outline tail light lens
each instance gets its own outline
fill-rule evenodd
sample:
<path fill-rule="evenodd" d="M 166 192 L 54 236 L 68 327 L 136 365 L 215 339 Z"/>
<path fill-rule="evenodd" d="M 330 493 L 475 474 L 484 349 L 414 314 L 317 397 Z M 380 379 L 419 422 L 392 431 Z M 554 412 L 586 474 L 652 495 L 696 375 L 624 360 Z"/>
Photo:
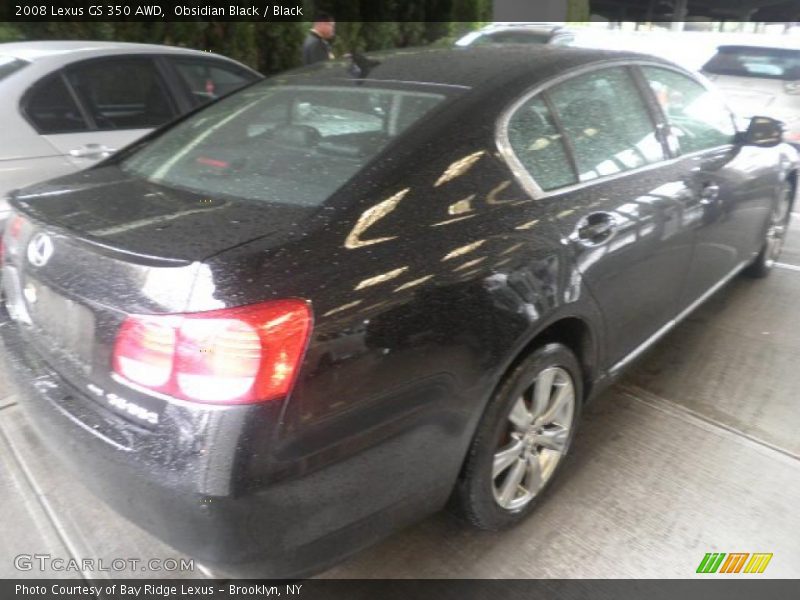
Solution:
<path fill-rule="evenodd" d="M 113 354 L 113 371 L 123 379 L 152 391 L 189 401 L 218 404 L 241 404 L 272 400 L 286 395 L 290 392 L 306 347 L 312 324 L 311 311 L 306 301 L 291 299 L 210 312 L 179 315 L 131 315 L 125 320 L 118 333 Z"/>
<path fill-rule="evenodd" d="M 18 243 L 22 233 L 22 229 L 25 223 L 25 219 L 19 215 L 14 215 L 7 224 L 4 232 L 0 230 L 0 263 L 1 265 L 6 255 L 16 250 L 17 243 Z"/>

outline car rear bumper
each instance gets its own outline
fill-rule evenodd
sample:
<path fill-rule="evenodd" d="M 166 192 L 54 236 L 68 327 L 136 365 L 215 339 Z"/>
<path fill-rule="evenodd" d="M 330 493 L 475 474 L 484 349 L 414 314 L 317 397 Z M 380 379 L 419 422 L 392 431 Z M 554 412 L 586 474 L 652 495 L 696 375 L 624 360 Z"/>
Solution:
<path fill-rule="evenodd" d="M 136 435 L 128 431 L 116 436 L 108 434 L 108 426 L 119 418 L 61 378 L 26 343 L 16 323 L 9 321 L 0 304 L 0 353 L 8 365 L 24 410 L 48 447 L 72 468 L 91 491 L 125 517 L 178 550 L 200 561 L 218 576 L 295 578 L 315 573 L 409 523 L 439 509 L 446 500 L 452 484 L 420 493 L 419 489 L 390 505 L 376 505 L 369 492 L 364 492 L 364 477 L 381 468 L 379 451 L 373 463 L 358 456 L 299 477 L 262 484 L 255 478 L 247 481 L 238 465 L 244 462 L 242 455 L 223 462 L 237 467 L 214 464 L 215 447 L 227 445 L 218 433 L 213 440 L 193 439 L 196 452 L 186 453 L 173 462 L 166 458 L 157 465 L 148 453 L 124 442 L 125 435 Z M 384 448 L 396 458 L 403 453 L 401 447 Z M 208 493 L 210 489 L 225 490 L 222 481 L 230 480 L 225 493 Z"/>

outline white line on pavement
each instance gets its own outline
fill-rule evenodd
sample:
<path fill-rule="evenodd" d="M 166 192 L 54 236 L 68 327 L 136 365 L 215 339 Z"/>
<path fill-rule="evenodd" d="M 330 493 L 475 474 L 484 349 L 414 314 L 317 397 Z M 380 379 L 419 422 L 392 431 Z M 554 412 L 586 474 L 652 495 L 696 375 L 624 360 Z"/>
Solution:
<path fill-rule="evenodd" d="M 789 270 L 796 271 L 800 272 L 800 266 L 783 263 L 777 262 L 773 264 L 776 267 Z"/>

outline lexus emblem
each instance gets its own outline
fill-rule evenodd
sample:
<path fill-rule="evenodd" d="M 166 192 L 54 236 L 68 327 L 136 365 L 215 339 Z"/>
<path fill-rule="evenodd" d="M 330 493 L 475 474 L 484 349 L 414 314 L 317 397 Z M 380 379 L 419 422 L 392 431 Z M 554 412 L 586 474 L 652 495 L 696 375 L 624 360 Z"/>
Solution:
<path fill-rule="evenodd" d="M 36 267 L 42 267 L 48 262 L 54 252 L 54 248 L 52 240 L 50 236 L 44 233 L 38 233 L 30 241 L 27 248 L 27 256 L 29 263 Z"/>

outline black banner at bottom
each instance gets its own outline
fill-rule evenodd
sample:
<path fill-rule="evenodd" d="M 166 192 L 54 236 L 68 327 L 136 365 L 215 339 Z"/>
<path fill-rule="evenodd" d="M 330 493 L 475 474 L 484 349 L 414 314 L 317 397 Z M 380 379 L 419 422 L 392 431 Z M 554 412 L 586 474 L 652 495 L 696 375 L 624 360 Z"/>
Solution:
<path fill-rule="evenodd" d="M 152 600 L 177 599 L 240 600 L 259 598 L 275 598 L 305 600 L 484 600 L 562 600 L 620 600 L 635 599 L 640 600 L 783 600 L 800 597 L 800 580 L 778 580 L 733 577 L 722 579 L 668 580 L 462 580 L 345 580 L 325 579 L 303 580 L 149 580 L 134 579 L 126 580 L 0 580 L 0 599 L 40 598 L 57 600 L 98 598 Z"/>

